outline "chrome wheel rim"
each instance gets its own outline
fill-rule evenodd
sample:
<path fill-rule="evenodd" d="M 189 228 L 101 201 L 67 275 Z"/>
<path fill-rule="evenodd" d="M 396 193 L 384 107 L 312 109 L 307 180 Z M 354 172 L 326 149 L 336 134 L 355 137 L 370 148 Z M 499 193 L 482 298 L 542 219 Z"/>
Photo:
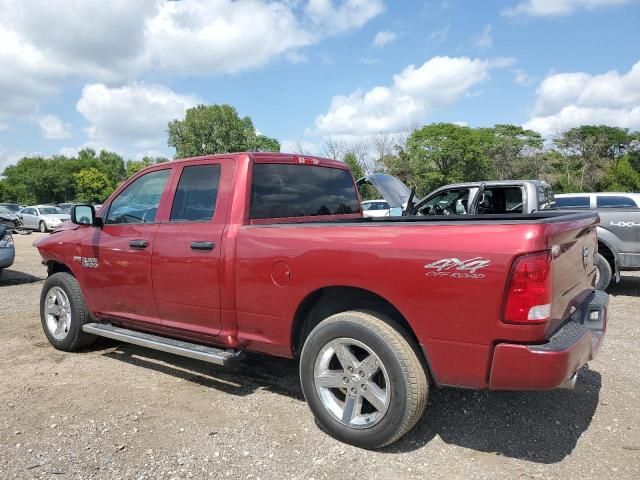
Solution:
<path fill-rule="evenodd" d="M 40 225 L 40 232 L 42 233 L 46 233 L 46 226 L 44 222 L 41 222 Z"/>
<path fill-rule="evenodd" d="M 595 283 L 596 287 L 599 283 L 600 277 L 600 267 L 598 266 L 596 268 Z"/>
<path fill-rule="evenodd" d="M 317 393 L 323 406 L 331 416 L 345 426 L 357 429 L 369 428 L 381 421 L 388 410 L 391 394 L 389 378 L 386 369 L 378 356 L 366 345 L 358 340 L 347 338 L 339 338 L 333 340 L 324 346 L 317 356 L 314 368 L 314 382 Z"/>
<path fill-rule="evenodd" d="M 53 286 L 47 293 L 44 306 L 46 319 L 46 325 L 49 332 L 55 339 L 62 340 L 67 336 L 71 325 L 71 305 L 67 295 L 61 287 Z"/>

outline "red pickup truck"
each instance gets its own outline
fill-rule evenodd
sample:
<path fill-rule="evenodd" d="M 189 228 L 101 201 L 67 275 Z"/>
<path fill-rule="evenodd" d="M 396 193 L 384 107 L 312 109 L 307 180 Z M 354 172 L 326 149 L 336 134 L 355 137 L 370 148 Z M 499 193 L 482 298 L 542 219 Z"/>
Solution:
<path fill-rule="evenodd" d="M 305 397 L 320 426 L 338 440 L 374 449 L 400 439 L 418 420 L 425 409 L 429 385 L 487 389 L 547 389 L 572 386 L 578 370 L 592 358 L 603 340 L 607 317 L 608 296 L 594 289 L 597 214 L 550 212 L 527 214 L 363 218 L 354 178 L 343 163 L 314 157 L 260 153 L 237 153 L 174 161 L 149 167 L 125 182 L 96 214 L 91 206 L 75 206 L 71 225 L 35 242 L 50 273 L 41 294 L 41 319 L 46 336 L 55 348 L 68 351 L 82 349 L 101 336 L 224 365 L 252 352 L 299 359 L 301 383 Z"/>

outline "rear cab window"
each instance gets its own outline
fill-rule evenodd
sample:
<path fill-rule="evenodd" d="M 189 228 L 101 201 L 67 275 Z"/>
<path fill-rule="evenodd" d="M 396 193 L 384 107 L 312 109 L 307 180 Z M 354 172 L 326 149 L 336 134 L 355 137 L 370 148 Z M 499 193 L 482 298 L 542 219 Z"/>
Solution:
<path fill-rule="evenodd" d="M 518 186 L 507 186 L 503 187 L 489 187 L 484 190 L 478 204 L 477 211 L 478 214 L 495 214 L 518 213 L 523 213 L 524 201 L 522 188 Z"/>
<path fill-rule="evenodd" d="M 251 220 L 353 214 L 360 213 L 360 206 L 356 188 L 349 170 L 312 165 L 276 163 L 255 163 L 252 172 L 250 209 L 249 214 Z"/>
<path fill-rule="evenodd" d="M 598 195 L 600 196 L 596 196 L 596 204 L 598 208 L 637 208 L 636 204 L 632 198 L 624 196 L 602 196 Z"/>

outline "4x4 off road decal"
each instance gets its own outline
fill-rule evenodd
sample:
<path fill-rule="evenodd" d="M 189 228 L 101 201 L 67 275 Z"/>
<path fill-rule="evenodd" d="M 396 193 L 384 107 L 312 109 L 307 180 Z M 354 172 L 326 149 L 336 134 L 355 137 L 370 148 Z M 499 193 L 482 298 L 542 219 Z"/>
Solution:
<path fill-rule="evenodd" d="M 457 258 L 448 258 L 437 260 L 424 266 L 425 269 L 429 270 L 425 275 L 429 277 L 439 277 L 460 278 L 479 279 L 484 278 L 486 275 L 482 273 L 476 273 L 480 270 L 490 265 L 491 261 L 481 257 L 476 257 L 466 260 L 461 260 Z"/>

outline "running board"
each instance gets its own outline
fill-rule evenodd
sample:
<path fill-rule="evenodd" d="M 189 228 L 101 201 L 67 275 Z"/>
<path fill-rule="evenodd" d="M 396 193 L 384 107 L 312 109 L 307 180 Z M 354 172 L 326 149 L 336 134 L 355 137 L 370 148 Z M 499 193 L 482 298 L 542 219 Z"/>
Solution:
<path fill-rule="evenodd" d="M 110 324 L 96 323 L 89 323 L 82 326 L 83 331 L 87 333 L 120 341 L 169 353 L 181 356 L 204 361 L 218 365 L 225 365 L 230 361 L 242 358 L 242 352 L 235 350 L 225 350 L 216 348 L 182 341 L 137 331 L 121 328 Z"/>

